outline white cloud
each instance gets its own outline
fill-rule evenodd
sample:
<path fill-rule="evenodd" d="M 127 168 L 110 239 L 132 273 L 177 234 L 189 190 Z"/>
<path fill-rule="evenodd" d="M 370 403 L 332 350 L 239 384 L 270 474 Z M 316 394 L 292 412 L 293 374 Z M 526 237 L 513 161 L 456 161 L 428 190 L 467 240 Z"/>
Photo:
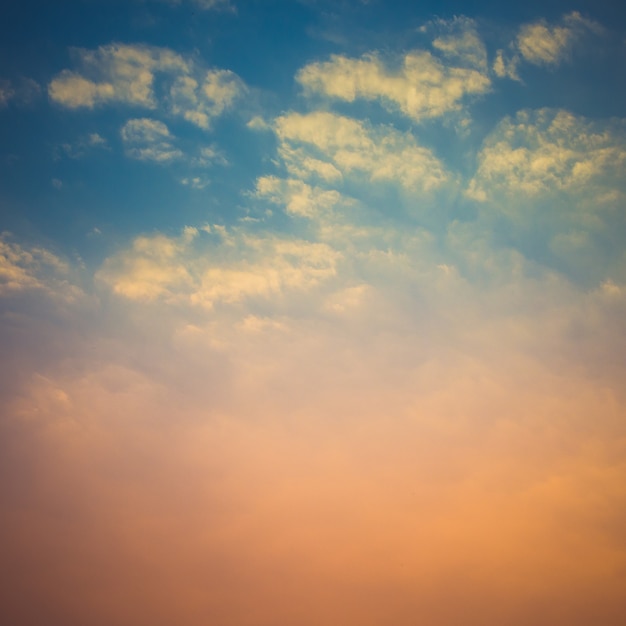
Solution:
<path fill-rule="evenodd" d="M 213 119 L 220 116 L 224 111 L 232 107 L 234 103 L 245 91 L 245 87 L 242 81 L 232 72 L 224 70 L 209 70 L 201 82 L 189 76 L 179 76 L 170 89 L 171 109 L 173 114 L 182 116 L 188 121 L 204 129 L 208 129 Z"/>
<path fill-rule="evenodd" d="M 623 211 L 626 188 L 623 175 L 626 164 L 626 127 L 622 120 L 600 121 L 586 119 L 561 110 L 542 109 L 538 111 L 522 111 L 514 118 L 505 118 L 487 139 L 478 156 L 478 168 L 467 189 L 468 196 L 483 203 L 481 214 L 486 232 L 493 230 L 493 219 L 506 220 L 509 241 L 530 258 L 541 258 L 543 263 L 567 274 L 570 279 L 590 286 L 611 276 L 623 281 L 626 276 L 626 258 L 617 233 L 625 232 L 626 220 Z"/>
<path fill-rule="evenodd" d="M 149 109 L 165 108 L 172 115 L 177 115 L 204 129 L 208 129 L 213 119 L 221 115 L 233 105 L 237 98 L 245 92 L 245 84 L 231 71 L 215 69 L 207 70 L 198 66 L 197 62 L 185 58 L 169 49 L 138 45 L 111 44 L 94 50 L 81 49 L 73 51 L 80 67 L 79 71 L 64 70 L 49 83 L 48 92 L 52 101 L 69 108 L 89 108 L 117 102 Z M 157 78 L 163 82 L 156 91 Z"/>
<path fill-rule="evenodd" d="M 598 32 L 600 27 L 595 23 L 583 17 L 577 12 L 573 12 L 564 16 L 558 25 L 551 26 L 544 21 L 523 25 L 518 35 L 516 43 L 519 51 L 523 58 L 530 63 L 537 64 L 555 65 L 567 57 L 573 45 L 589 32 Z"/>
<path fill-rule="evenodd" d="M 516 80 L 520 80 L 518 70 L 520 65 L 523 61 L 536 65 L 555 67 L 570 57 L 574 47 L 582 42 L 585 37 L 591 33 L 600 34 L 603 29 L 597 23 L 583 17 L 576 11 L 563 16 L 557 24 L 551 25 L 544 20 L 523 25 L 520 29 L 515 40 L 509 47 L 509 51 L 498 50 L 493 68 L 498 77 L 506 77 Z"/>
<path fill-rule="evenodd" d="M 599 186 L 614 185 L 620 181 L 626 161 L 625 129 L 622 123 L 610 124 L 594 123 L 562 110 L 543 109 L 538 111 L 521 111 L 514 119 L 505 118 L 487 139 L 478 157 L 478 169 L 469 186 L 469 195 L 480 200 L 488 199 L 495 191 L 533 196 L 560 191 L 581 193 L 589 190 L 592 184 L 596 193 Z"/>
<path fill-rule="evenodd" d="M 322 213 L 332 210 L 342 199 L 341 195 L 335 190 L 327 190 L 317 187 L 313 187 L 300 180 L 294 179 L 280 179 L 274 176 L 264 176 L 257 180 L 255 197 L 260 198 L 265 198 L 276 204 L 284 205 L 287 213 L 304 217 L 317 217 Z"/>
<path fill-rule="evenodd" d="M 487 53 L 485 45 L 477 31 L 476 23 L 472 19 L 465 17 L 456 17 L 451 20 L 437 20 L 428 24 L 423 30 L 434 30 L 439 34 L 432 42 L 433 47 L 445 58 L 462 67 L 473 68 L 484 73 L 487 71 Z"/>
<path fill-rule="evenodd" d="M 78 49 L 74 53 L 81 68 L 81 73 L 68 70 L 63 71 L 50 82 L 48 93 L 53 101 L 69 108 L 90 108 L 111 102 L 118 102 L 150 108 L 156 108 L 154 82 L 156 73 L 185 74 L 190 71 L 190 64 L 179 55 L 168 49 L 137 45 L 111 44 L 92 50 Z"/>
<path fill-rule="evenodd" d="M 354 119 L 325 112 L 315 112 L 308 114 L 289 113 L 276 119 L 275 124 L 276 132 L 280 141 L 279 152 L 290 172 L 300 177 L 321 179 L 327 182 L 335 182 L 348 175 L 364 175 L 369 182 L 395 181 L 407 188 L 426 192 L 436 189 L 450 179 L 443 165 L 430 150 L 419 145 L 410 133 L 402 133 L 388 127 L 371 127 Z"/>
<path fill-rule="evenodd" d="M 162 163 L 170 162 L 183 157 L 183 153 L 172 144 L 173 137 L 165 124 L 157 120 L 145 118 L 130 119 L 121 129 L 121 135 L 127 155 L 138 160 L 151 161 Z"/>
<path fill-rule="evenodd" d="M 340 255 L 326 244 L 269 235 L 251 235 L 237 229 L 228 230 L 218 227 L 206 227 L 203 234 L 197 229 L 187 229 L 178 239 L 161 235 L 139 237 L 134 240 L 131 248 L 107 260 L 98 275 L 114 292 L 131 300 L 149 301 L 160 300 L 171 303 L 211 308 L 217 303 L 236 304 L 250 298 L 262 298 L 275 297 L 290 291 L 305 292 L 335 275 L 337 262 Z"/>
<path fill-rule="evenodd" d="M 448 112 L 460 110 L 466 97 L 486 93 L 490 88 L 490 81 L 479 59 L 480 69 L 470 68 L 444 63 L 426 50 L 414 50 L 405 55 L 398 70 L 388 69 L 377 54 L 371 53 L 356 59 L 334 54 L 329 61 L 309 64 L 298 72 L 297 79 L 307 92 L 351 102 L 359 99 L 378 100 L 391 111 L 398 110 L 408 117 L 418 121 L 429 118 L 439 117 Z M 448 59 L 470 58 L 477 59 L 482 53 L 477 51 L 478 41 L 471 33 L 465 33 L 464 39 L 440 38 L 437 45 Z"/>

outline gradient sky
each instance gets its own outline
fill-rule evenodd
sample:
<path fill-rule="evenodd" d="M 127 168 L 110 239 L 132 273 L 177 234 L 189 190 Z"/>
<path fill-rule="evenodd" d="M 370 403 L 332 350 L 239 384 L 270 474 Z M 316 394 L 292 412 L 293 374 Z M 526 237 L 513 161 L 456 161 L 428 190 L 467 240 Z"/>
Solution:
<path fill-rule="evenodd" d="M 0 40 L 0 622 L 22 626 L 620 626 L 626 614 L 626 11 L 618 2 L 408 2 L 352 0 L 25 0 L 2 7 Z"/>

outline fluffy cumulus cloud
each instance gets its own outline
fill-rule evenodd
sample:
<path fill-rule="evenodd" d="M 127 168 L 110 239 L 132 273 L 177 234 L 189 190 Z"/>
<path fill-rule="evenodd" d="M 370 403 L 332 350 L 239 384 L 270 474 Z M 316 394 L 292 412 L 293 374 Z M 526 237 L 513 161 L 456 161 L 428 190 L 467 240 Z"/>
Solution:
<path fill-rule="evenodd" d="M 289 171 L 305 178 L 317 178 L 332 182 L 349 175 L 359 175 L 369 182 L 384 181 L 398 182 L 406 188 L 422 191 L 430 191 L 444 184 L 450 178 L 445 167 L 429 149 L 419 145 L 412 134 L 399 132 L 390 127 L 373 127 L 355 119 L 326 112 L 316 112 L 308 114 L 290 113 L 280 117 L 275 122 L 275 130 L 280 142 L 279 149 Z"/>
<path fill-rule="evenodd" d="M 476 68 L 444 62 L 426 50 L 415 50 L 405 54 L 397 71 L 387 66 L 377 53 L 370 53 L 357 59 L 335 54 L 327 61 L 313 63 L 306 66 L 297 74 L 297 81 L 310 93 L 317 93 L 327 97 L 352 102 L 358 99 L 378 100 L 388 109 L 398 111 L 417 121 L 441 116 L 447 112 L 459 110 L 466 97 L 483 94 L 490 89 L 490 80 L 483 67 Z M 460 57 L 476 61 L 475 42 L 469 34 L 461 41 L 444 38 L 437 40 L 436 46 L 445 56 L 456 60 Z M 477 60 L 480 66 L 480 53 Z"/>
<path fill-rule="evenodd" d="M 246 90 L 243 82 L 230 71 L 201 69 L 193 60 L 185 58 L 169 49 L 138 45 L 110 44 L 94 50 L 75 50 L 74 54 L 80 67 L 80 71 L 64 70 L 49 83 L 48 92 L 52 101 L 69 108 L 91 108 L 117 102 L 149 109 L 164 109 L 172 115 L 181 116 L 188 121 L 206 130 L 213 119 L 232 106 L 234 102 Z"/>
<path fill-rule="evenodd" d="M 521 111 L 513 119 L 505 118 L 487 139 L 478 157 L 479 162 L 476 175 L 470 184 L 470 194 L 479 199 L 487 199 L 489 194 L 505 191 L 505 193 L 534 195 L 552 192 L 565 191 L 579 194 L 589 190 L 601 197 L 598 187 L 605 187 L 606 194 L 620 185 L 621 173 L 626 161 L 626 128 L 621 120 L 612 123 L 592 122 L 563 110 L 542 109 L 535 111 Z"/>

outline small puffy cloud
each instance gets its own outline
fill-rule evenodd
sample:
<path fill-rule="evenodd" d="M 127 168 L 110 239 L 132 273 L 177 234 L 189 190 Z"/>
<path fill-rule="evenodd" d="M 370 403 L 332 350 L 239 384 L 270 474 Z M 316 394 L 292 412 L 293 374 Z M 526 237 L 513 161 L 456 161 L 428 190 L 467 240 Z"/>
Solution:
<path fill-rule="evenodd" d="M 245 86 L 239 77 L 232 72 L 224 70 L 209 70 L 204 76 L 201 82 L 190 76 L 179 76 L 170 89 L 171 109 L 173 114 L 180 115 L 190 122 L 204 129 L 208 129 L 213 119 L 219 116 L 226 110 L 232 107 L 237 98 L 245 92 Z"/>
<path fill-rule="evenodd" d="M 202 234 L 197 228 L 186 229 L 180 237 L 167 237 L 161 234 L 136 238 L 129 249 L 109 258 L 97 276 L 116 293 L 131 300 L 148 301 L 159 300 L 173 304 L 190 305 L 210 309 L 217 303 L 235 304 L 250 298 L 266 298 L 280 295 L 290 291 L 307 291 L 335 275 L 339 253 L 326 244 L 272 235 L 252 235 L 236 229 L 229 231 L 219 227 L 205 227 Z"/>
<path fill-rule="evenodd" d="M 153 161 L 161 163 L 169 162 L 183 157 L 183 153 L 172 144 L 173 137 L 165 124 L 157 120 L 144 118 L 130 120 L 121 128 L 121 136 L 126 148 L 126 154 L 132 158 L 145 161 Z"/>
<path fill-rule="evenodd" d="M 517 47 L 524 60 L 534 64 L 556 65 L 568 55 L 573 44 L 588 32 L 597 32 L 599 28 L 597 24 L 583 17 L 577 12 L 573 12 L 564 16 L 558 25 L 551 26 L 544 21 L 540 21 L 522 26 L 516 40 Z"/>
<path fill-rule="evenodd" d="M 94 50 L 78 49 L 74 53 L 81 68 L 80 72 L 64 70 L 52 80 L 48 88 L 49 97 L 55 102 L 69 108 L 90 108 L 112 102 L 119 102 L 149 108 L 156 108 L 156 101 L 154 91 L 155 74 L 159 72 L 172 74 L 189 73 L 189 63 L 179 55 L 168 49 L 137 45 L 110 44 Z"/>
<path fill-rule="evenodd" d="M 448 112 L 459 110 L 466 97 L 486 93 L 490 87 L 490 80 L 483 68 L 464 67 L 465 63 L 454 65 L 443 62 L 428 51 L 414 50 L 405 55 L 398 70 L 389 69 L 375 52 L 356 59 L 334 54 L 329 61 L 313 63 L 302 68 L 297 75 L 297 79 L 307 92 L 351 102 L 360 99 L 380 101 L 388 110 L 400 112 L 417 121 L 441 116 Z M 480 43 L 472 33 L 466 32 L 462 38 L 443 37 L 437 40 L 436 46 L 448 60 L 470 57 L 482 65 Z"/>
<path fill-rule="evenodd" d="M 568 59 L 575 45 L 582 41 L 584 37 L 590 33 L 602 33 L 602 27 L 596 23 L 583 17 L 576 11 L 563 16 L 557 24 L 552 25 L 543 20 L 523 25 L 520 29 L 516 38 L 509 47 L 509 51 L 498 50 L 493 67 L 495 74 L 501 78 L 507 77 L 516 80 L 520 80 L 518 72 L 519 65 L 524 61 L 532 64 L 553 67 Z"/>
<path fill-rule="evenodd" d="M 419 145 L 410 133 L 402 133 L 388 127 L 372 127 L 354 119 L 326 112 L 315 112 L 307 114 L 290 113 L 280 117 L 275 122 L 276 133 L 280 141 L 279 152 L 290 172 L 301 177 L 316 177 L 329 182 L 336 181 L 347 175 L 361 175 L 371 182 L 397 181 L 406 188 L 428 192 L 441 186 L 449 177 L 443 165 L 430 150 Z"/>
<path fill-rule="evenodd" d="M 204 129 L 208 129 L 214 119 L 232 107 L 238 97 L 245 93 L 246 87 L 237 75 L 227 70 L 200 68 L 197 62 L 185 58 L 169 49 L 139 45 L 110 44 L 94 50 L 79 49 L 73 52 L 80 67 L 79 71 L 64 70 L 50 82 L 48 92 L 52 101 L 68 108 L 89 108 L 117 102 L 152 109 L 162 106 L 172 115 L 181 116 L 189 122 Z"/>
<path fill-rule="evenodd" d="M 210 180 L 208 178 L 200 176 L 195 176 L 191 177 L 184 177 L 180 179 L 180 183 L 185 186 L 198 190 L 204 189 L 206 187 L 210 184 Z"/>
<path fill-rule="evenodd" d="M 460 67 L 474 68 L 482 72 L 487 72 L 487 53 L 485 45 L 477 31 L 476 24 L 472 19 L 465 17 L 456 17 L 450 21 L 438 20 L 430 23 L 425 30 L 437 30 L 438 36 L 432 41 L 432 46 L 445 58 L 453 62 Z"/>
<path fill-rule="evenodd" d="M 493 68 L 494 73 L 500 78 L 507 78 L 519 81 L 520 79 L 518 72 L 518 68 L 520 60 L 518 54 L 511 57 L 506 56 L 503 50 L 498 50 L 494 61 Z"/>
<path fill-rule="evenodd" d="M 107 140 L 98 133 L 94 132 L 81 137 L 72 143 L 63 143 L 59 148 L 65 156 L 75 159 L 82 158 L 88 152 L 94 149 L 105 149 L 109 148 Z"/>
<path fill-rule="evenodd" d="M 274 176 L 264 176 L 257 180 L 255 197 L 260 198 L 265 198 L 276 204 L 284 205 L 287 213 L 304 217 L 316 217 L 320 214 L 330 210 L 342 200 L 341 195 L 336 190 L 327 190 L 317 187 L 313 187 L 298 179 L 280 179 Z"/>

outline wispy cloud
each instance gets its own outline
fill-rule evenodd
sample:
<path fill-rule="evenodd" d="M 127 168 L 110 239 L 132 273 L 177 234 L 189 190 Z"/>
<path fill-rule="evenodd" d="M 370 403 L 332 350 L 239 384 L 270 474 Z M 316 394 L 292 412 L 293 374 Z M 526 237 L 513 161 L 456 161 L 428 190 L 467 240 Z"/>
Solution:
<path fill-rule="evenodd" d="M 121 136 L 126 148 L 126 154 L 131 157 L 140 160 L 166 163 L 183 157 L 183 153 L 172 144 L 172 136 L 168 128 L 163 122 L 147 118 L 130 119 L 121 129 Z"/>

